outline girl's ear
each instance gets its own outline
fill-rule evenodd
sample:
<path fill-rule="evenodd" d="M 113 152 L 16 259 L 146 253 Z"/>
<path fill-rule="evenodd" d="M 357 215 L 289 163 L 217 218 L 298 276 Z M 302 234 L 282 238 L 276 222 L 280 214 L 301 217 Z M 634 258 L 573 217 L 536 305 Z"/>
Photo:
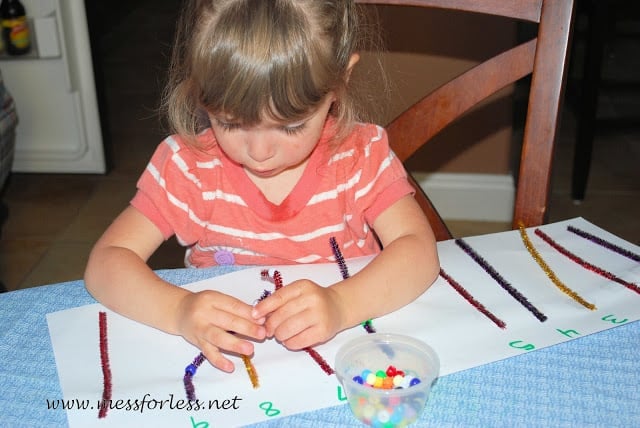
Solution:
<path fill-rule="evenodd" d="M 347 75 L 346 77 L 348 82 L 352 71 L 354 67 L 358 62 L 360 59 L 360 55 L 357 53 L 353 53 L 350 58 L 347 70 Z"/>

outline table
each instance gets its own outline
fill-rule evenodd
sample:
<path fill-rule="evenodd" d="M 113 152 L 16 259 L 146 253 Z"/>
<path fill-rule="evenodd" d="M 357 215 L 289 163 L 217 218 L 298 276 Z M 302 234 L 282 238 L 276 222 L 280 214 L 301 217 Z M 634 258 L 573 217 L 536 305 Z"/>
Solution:
<path fill-rule="evenodd" d="M 469 426 L 488 427 L 541 426 L 568 427 L 581 426 L 636 427 L 640 424 L 640 322 L 633 322 L 595 334 L 493 363 L 441 377 L 435 383 L 424 413 L 414 426 L 425 427 Z M 94 299 L 88 294 L 82 281 L 71 281 L 0 294 L 0 426 L 67 426 L 65 410 L 48 410 L 46 400 L 63 398 L 59 382 L 45 315 L 52 312 L 94 303 Z M 283 425 L 299 427 L 328 427 L 363 426 L 351 416 L 347 404 L 326 409 L 292 416 L 255 425 L 259 427 L 278 427 Z M 237 267 L 217 267 L 219 268 L 159 270 L 158 275 L 175 284 L 182 285 L 241 269 Z"/>

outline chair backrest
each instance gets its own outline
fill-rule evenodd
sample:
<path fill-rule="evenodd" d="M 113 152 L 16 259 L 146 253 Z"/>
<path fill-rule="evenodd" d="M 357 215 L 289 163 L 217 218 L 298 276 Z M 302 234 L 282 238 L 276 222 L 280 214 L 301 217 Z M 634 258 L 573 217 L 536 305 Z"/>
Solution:
<path fill-rule="evenodd" d="M 433 91 L 401 114 L 387 126 L 391 147 L 399 158 L 404 162 L 435 135 L 480 102 L 502 89 L 525 77 L 530 76 L 529 98 L 518 173 L 513 220 L 514 229 L 521 223 L 528 227 L 544 224 L 550 188 L 552 161 L 565 84 L 573 17 L 573 0 L 358 0 L 359 3 L 445 9 L 494 15 L 537 24 L 537 33 L 535 37 L 503 52 L 474 67 Z M 416 191 L 416 198 L 429 219 L 438 240 L 451 239 L 451 234 L 430 201 L 415 180 L 411 178 Z"/>

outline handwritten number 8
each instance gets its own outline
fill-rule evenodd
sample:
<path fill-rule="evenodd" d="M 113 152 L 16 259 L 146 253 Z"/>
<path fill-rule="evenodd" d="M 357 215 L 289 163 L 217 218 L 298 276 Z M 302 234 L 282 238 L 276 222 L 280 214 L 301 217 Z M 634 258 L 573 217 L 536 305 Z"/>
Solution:
<path fill-rule="evenodd" d="M 259 408 L 265 411 L 265 415 L 269 417 L 273 417 L 276 416 L 281 413 L 280 410 L 273 408 L 273 404 L 270 402 L 263 402 L 259 404 Z"/>

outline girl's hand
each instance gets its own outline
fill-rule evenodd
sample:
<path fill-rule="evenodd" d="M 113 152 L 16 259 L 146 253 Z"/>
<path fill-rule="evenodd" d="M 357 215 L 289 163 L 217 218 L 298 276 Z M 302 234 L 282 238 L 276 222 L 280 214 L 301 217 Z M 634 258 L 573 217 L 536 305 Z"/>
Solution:
<path fill-rule="evenodd" d="M 251 355 L 254 350 L 252 343 L 239 337 L 244 336 L 259 340 L 265 339 L 264 319 L 254 319 L 251 306 L 231 296 L 211 290 L 206 290 L 200 292 L 187 294 L 181 301 L 178 308 L 178 329 L 181 335 L 188 341 L 199 348 L 212 365 L 228 373 L 234 370 L 234 364 L 223 355 L 222 351 L 232 352 L 243 355 Z"/>
<path fill-rule="evenodd" d="M 270 296 L 256 305 L 252 316 L 259 321 L 265 319 L 266 335 L 270 337 L 274 337 L 289 349 L 296 350 L 329 340 L 343 328 L 343 321 L 342 308 L 336 292 L 330 287 L 322 287 L 309 280 L 299 280 L 281 288 Z"/>

